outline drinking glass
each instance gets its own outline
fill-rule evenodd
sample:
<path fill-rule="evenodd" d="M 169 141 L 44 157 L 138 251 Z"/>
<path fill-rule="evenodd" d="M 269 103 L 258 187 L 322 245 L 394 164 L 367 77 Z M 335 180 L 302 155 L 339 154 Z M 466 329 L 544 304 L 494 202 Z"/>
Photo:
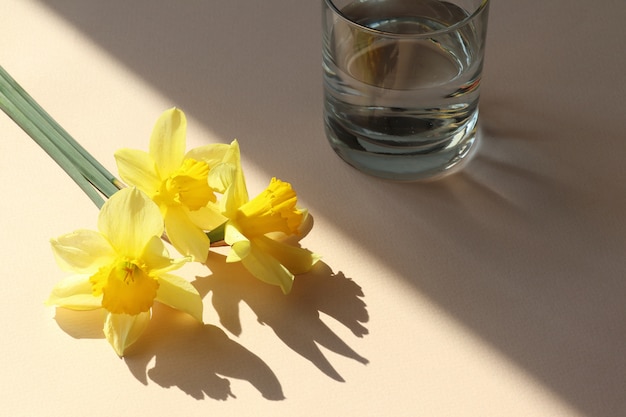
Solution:
<path fill-rule="evenodd" d="M 332 147 L 341 158 L 361 171 L 382 178 L 404 181 L 436 178 L 458 170 L 476 149 L 479 93 L 488 17 L 489 0 L 323 0 L 323 16 L 324 123 L 327 137 Z"/>

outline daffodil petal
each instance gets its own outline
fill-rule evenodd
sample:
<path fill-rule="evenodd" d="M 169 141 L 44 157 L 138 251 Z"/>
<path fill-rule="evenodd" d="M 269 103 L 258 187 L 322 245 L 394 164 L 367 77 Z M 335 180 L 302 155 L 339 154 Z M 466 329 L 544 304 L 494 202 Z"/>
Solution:
<path fill-rule="evenodd" d="M 127 185 L 135 186 L 144 192 L 151 196 L 160 188 L 160 179 L 158 175 L 155 162 L 148 153 L 140 150 L 128 149 L 120 149 L 114 153 L 120 177 Z"/>
<path fill-rule="evenodd" d="M 187 215 L 192 222 L 201 229 L 206 230 L 212 230 L 225 223 L 228 219 L 222 215 L 217 205 L 213 203 L 209 203 L 206 207 L 201 208 L 197 210 L 186 210 Z"/>
<path fill-rule="evenodd" d="M 220 143 L 216 144 L 211 144 L 198 147 L 189 150 L 185 156 L 185 159 L 189 158 L 197 160 L 206 162 L 210 167 L 216 166 L 218 164 L 222 163 L 226 154 L 230 148 L 230 145 Z"/>
<path fill-rule="evenodd" d="M 241 262 L 248 271 L 257 278 L 269 284 L 276 285 L 280 287 L 284 294 L 288 294 L 291 290 L 294 278 L 293 274 L 277 260 L 256 247 L 253 243 L 249 249 L 250 249 L 245 257 L 241 257 Z M 232 250 L 237 250 L 234 246 Z"/>
<path fill-rule="evenodd" d="M 241 232 L 237 226 L 233 221 L 229 221 L 225 226 L 224 236 L 224 240 L 227 244 L 232 246 L 239 242 L 245 241 L 246 243 L 249 239 Z"/>
<path fill-rule="evenodd" d="M 223 158 L 223 162 L 229 163 L 239 167 L 241 166 L 240 149 L 238 141 L 234 139 L 229 146 L 229 148 Z"/>
<path fill-rule="evenodd" d="M 102 206 L 98 220 L 98 227 L 101 233 L 107 237 L 116 251 L 132 258 L 139 257 L 148 241 L 154 236 L 161 236 L 163 232 L 163 220 L 158 206 L 150 200 L 146 194 L 133 187 L 119 190 Z"/>
<path fill-rule="evenodd" d="M 302 274 L 307 272 L 319 261 L 321 257 L 306 249 L 291 245 L 278 241 L 272 239 L 266 236 L 262 236 L 254 239 L 254 243 L 260 250 L 276 259 L 293 274 Z"/>
<path fill-rule="evenodd" d="M 230 184 L 225 192 L 221 201 L 221 209 L 225 216 L 230 218 L 234 218 L 238 209 L 243 205 L 248 202 L 249 198 L 244 175 L 239 159 L 239 148 L 237 142 L 233 140 L 232 155 L 228 162 L 232 164 L 235 168 L 234 176 L 231 184 Z M 211 177 L 211 173 L 209 173 L 209 177 Z"/>
<path fill-rule="evenodd" d="M 61 307 L 76 310 L 92 310 L 101 308 L 101 301 L 102 297 L 94 297 L 92 294 L 92 286 L 89 280 L 89 275 L 72 275 L 58 282 L 53 288 L 49 297 L 46 302 L 46 305 Z"/>
<path fill-rule="evenodd" d="M 161 274 L 159 277 L 159 288 L 157 292 L 156 300 L 164 304 L 189 314 L 200 322 L 202 322 L 203 306 L 202 300 L 197 290 L 192 284 L 180 277 L 170 274 Z"/>
<path fill-rule="evenodd" d="M 145 247 L 141 258 L 145 265 L 147 270 L 151 271 L 151 274 L 158 275 L 162 273 L 178 269 L 184 265 L 187 262 L 191 261 L 190 257 L 175 259 L 171 259 L 162 239 L 159 237 L 154 236 Z"/>
<path fill-rule="evenodd" d="M 230 263 L 234 262 L 238 262 L 247 257 L 250 253 L 251 249 L 251 245 L 250 241 L 246 240 L 241 240 L 231 244 L 231 250 L 227 256 L 226 262 Z"/>
<path fill-rule="evenodd" d="M 193 261 L 204 262 L 207 258 L 210 247 L 210 240 L 202 230 L 191 221 L 184 210 L 178 207 L 168 207 L 164 215 L 165 227 L 168 238 L 172 244 L 182 255 L 193 257 Z"/>
<path fill-rule="evenodd" d="M 161 178 L 165 178 L 181 166 L 185 154 L 186 142 L 186 118 L 183 112 L 175 107 L 166 111 L 160 116 L 155 125 L 151 136 L 149 148 L 149 154 L 156 163 L 159 174 Z"/>
<path fill-rule="evenodd" d="M 147 327 L 151 317 L 151 311 L 147 311 L 136 315 L 120 314 L 109 313 L 106 318 L 103 330 L 106 338 L 116 352 L 118 356 L 122 357 L 129 346 L 136 342 Z"/>
<path fill-rule="evenodd" d="M 211 168 L 208 177 L 208 183 L 211 189 L 219 193 L 224 193 L 230 185 L 234 182 L 236 173 L 237 167 L 232 164 L 228 163 L 219 163 Z"/>
<path fill-rule="evenodd" d="M 51 246 L 57 262 L 62 269 L 78 273 L 94 273 L 101 267 L 108 264 L 116 255 L 114 250 L 106 238 L 101 234 L 97 232 L 89 230 L 77 230 L 77 231 L 63 235 L 55 239 L 51 239 Z"/>

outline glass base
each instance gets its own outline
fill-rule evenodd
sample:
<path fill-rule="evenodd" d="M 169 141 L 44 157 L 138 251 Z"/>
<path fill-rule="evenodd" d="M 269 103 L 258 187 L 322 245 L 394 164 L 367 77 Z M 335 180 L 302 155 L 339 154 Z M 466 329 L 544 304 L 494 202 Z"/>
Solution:
<path fill-rule="evenodd" d="M 400 149 L 377 150 L 367 149 L 367 141 L 344 129 L 337 123 L 333 123 L 332 119 L 326 118 L 326 134 L 332 148 L 343 160 L 361 172 L 380 178 L 397 181 L 425 181 L 438 179 L 459 171 L 464 167 L 474 154 L 478 146 L 479 137 L 477 123 L 477 119 L 445 141 L 446 145 L 425 151 L 410 153 L 404 152 Z"/>

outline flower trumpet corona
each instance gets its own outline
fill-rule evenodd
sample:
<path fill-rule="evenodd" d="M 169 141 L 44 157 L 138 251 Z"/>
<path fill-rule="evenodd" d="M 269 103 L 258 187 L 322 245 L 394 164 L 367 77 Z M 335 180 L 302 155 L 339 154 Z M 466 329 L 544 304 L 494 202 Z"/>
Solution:
<path fill-rule="evenodd" d="M 203 307 L 200 295 L 189 282 L 167 272 L 180 268 L 190 258 L 171 259 L 161 239 L 164 226 L 159 208 L 141 191 L 133 187 L 118 191 L 103 205 L 98 218 L 98 231 L 79 230 L 51 240 L 52 248 L 59 265 L 64 269 L 76 274 L 61 281 L 54 287 L 46 304 L 77 310 L 89 310 L 101 308 L 106 311 L 104 330 L 105 337 L 119 356 L 123 356 L 126 348 L 136 341 L 148 325 L 153 304 L 156 301 L 185 312 L 201 322 Z"/>
<path fill-rule="evenodd" d="M 195 149 L 186 154 L 186 117 L 181 110 L 174 108 L 164 112 L 159 118 L 154 128 L 150 139 L 149 152 L 131 149 L 120 149 L 115 154 L 119 174 L 123 181 L 138 188 L 147 194 L 159 207 L 163 218 L 168 239 L 181 254 L 193 257 L 194 261 L 205 262 L 210 248 L 210 240 L 205 231 L 212 229 L 224 221 L 219 212 L 214 191 L 209 180 L 209 173 L 214 170 L 218 172 L 222 171 L 222 160 L 229 152 L 230 146 L 225 144 L 206 145 Z M 213 179 L 219 175 L 212 175 Z"/>

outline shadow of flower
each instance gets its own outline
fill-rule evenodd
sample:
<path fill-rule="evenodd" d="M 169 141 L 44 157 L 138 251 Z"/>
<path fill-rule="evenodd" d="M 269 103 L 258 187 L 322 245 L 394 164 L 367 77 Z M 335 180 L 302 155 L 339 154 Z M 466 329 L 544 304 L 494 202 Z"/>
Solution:
<path fill-rule="evenodd" d="M 240 263 L 226 264 L 224 255 L 211 251 L 207 263 L 213 274 L 198 278 L 193 283 L 203 297 L 211 293 L 212 304 L 219 316 L 221 325 L 236 337 L 243 332 L 238 307 L 241 301 L 245 302 L 256 315 L 259 323 L 269 326 L 283 343 L 307 360 L 332 379 L 345 381 L 321 351 L 320 346 L 365 365 L 369 361 L 357 353 L 322 320 L 321 314 L 330 317 L 360 338 L 369 333 L 364 325 L 369 319 L 361 288 L 342 273 L 334 273 L 328 265 L 320 262 L 309 273 L 298 276 L 289 295 L 285 295 L 276 287 L 260 282 L 250 275 Z M 155 302 L 151 323 L 139 340 L 127 350 L 124 361 L 135 378 L 146 385 L 151 381 L 165 388 L 177 387 L 190 396 L 199 400 L 208 397 L 219 400 L 236 398 L 231 389 L 230 378 L 247 381 L 259 391 L 264 398 L 271 400 L 285 399 L 281 385 L 276 376 L 263 360 L 233 340 L 221 329 L 215 326 L 199 324 L 188 315 Z M 62 309 L 57 309 L 55 318 L 59 326 L 68 334 L 76 338 L 102 338 L 103 311 L 98 310 L 91 312 L 79 312 Z"/>
<path fill-rule="evenodd" d="M 212 252 L 207 261 L 207 266 L 212 270 L 212 275 L 198 278 L 194 283 L 202 296 L 212 293 L 212 303 L 220 318 L 220 323 L 230 332 L 235 335 L 240 335 L 242 330 L 238 307 L 242 300 L 255 312 L 259 323 L 270 326 L 275 333 L 287 346 L 312 363 L 326 375 L 338 381 L 344 381 L 321 351 L 319 346 L 366 365 L 369 361 L 358 354 L 325 324 L 320 317 L 320 312 L 334 319 L 346 327 L 357 337 L 362 337 L 369 332 L 363 325 L 369 318 L 361 288 L 352 280 L 339 273 L 335 274 L 326 264 L 319 262 L 309 273 L 298 276 L 289 295 L 285 295 L 276 287 L 260 282 L 250 275 L 240 263 L 226 263 L 223 255 Z"/>
<path fill-rule="evenodd" d="M 147 378 L 165 388 L 176 386 L 185 393 L 199 400 L 208 397 L 219 400 L 225 400 L 236 397 L 231 390 L 229 378 L 246 380 L 260 392 L 264 398 L 271 400 L 284 400 L 281 385 L 273 372 L 261 359 L 245 348 L 232 340 L 220 329 L 211 325 L 201 325 L 185 314 L 161 305 L 155 305 L 153 312 L 153 321 L 138 343 L 131 347 L 124 359 L 134 376 L 147 386 Z M 154 367 L 149 367 L 154 359 Z"/>

